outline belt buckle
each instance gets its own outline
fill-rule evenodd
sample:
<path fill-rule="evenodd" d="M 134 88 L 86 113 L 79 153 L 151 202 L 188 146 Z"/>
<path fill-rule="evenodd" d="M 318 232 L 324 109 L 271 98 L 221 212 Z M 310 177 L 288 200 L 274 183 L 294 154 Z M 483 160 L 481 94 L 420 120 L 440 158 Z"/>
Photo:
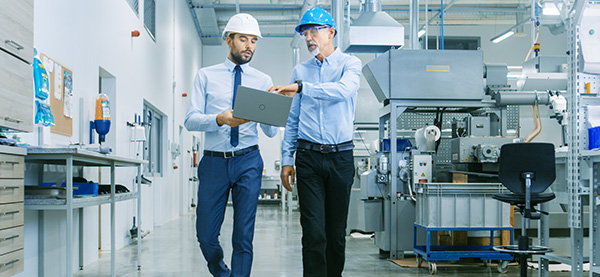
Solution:
<path fill-rule="evenodd" d="M 235 157 L 235 152 L 233 151 L 229 151 L 231 152 L 224 152 L 224 158 L 226 159 Z"/>
<path fill-rule="evenodd" d="M 332 152 L 333 148 L 331 145 L 320 145 L 320 147 L 319 151 L 324 154 L 326 154 Z"/>

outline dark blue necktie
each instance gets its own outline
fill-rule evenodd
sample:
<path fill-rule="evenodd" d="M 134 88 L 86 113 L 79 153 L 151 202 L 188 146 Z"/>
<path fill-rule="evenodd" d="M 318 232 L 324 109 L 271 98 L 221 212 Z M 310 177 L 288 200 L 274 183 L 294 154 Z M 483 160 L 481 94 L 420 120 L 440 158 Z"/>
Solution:
<path fill-rule="evenodd" d="M 237 90 L 238 86 L 241 85 L 241 67 L 237 64 L 234 69 L 235 75 L 234 80 L 233 91 L 232 108 L 234 107 Z M 238 146 L 239 140 L 239 127 L 232 127 L 231 130 L 230 144 L 234 147 Z"/>

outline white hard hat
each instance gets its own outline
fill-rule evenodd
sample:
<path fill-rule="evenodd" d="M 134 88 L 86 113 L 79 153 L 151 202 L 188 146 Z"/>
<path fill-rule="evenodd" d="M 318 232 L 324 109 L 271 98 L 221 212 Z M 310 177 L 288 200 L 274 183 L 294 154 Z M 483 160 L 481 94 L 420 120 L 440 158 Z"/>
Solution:
<path fill-rule="evenodd" d="M 230 18 L 226 26 L 225 27 L 222 36 L 225 41 L 227 37 L 231 33 L 238 33 L 245 34 L 254 35 L 260 38 L 262 38 L 258 23 L 256 19 L 252 16 L 246 13 L 238 13 Z"/>

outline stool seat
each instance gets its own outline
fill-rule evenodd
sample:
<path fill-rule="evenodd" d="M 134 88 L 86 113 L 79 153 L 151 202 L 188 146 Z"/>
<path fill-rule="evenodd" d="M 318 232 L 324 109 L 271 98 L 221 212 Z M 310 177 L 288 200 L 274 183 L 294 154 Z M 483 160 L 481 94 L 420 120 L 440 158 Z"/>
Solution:
<path fill-rule="evenodd" d="M 552 248 L 543 246 L 537 246 L 529 245 L 527 250 L 520 250 L 518 245 L 502 245 L 500 246 L 495 246 L 494 245 L 493 250 L 505 253 L 517 254 L 536 255 L 548 253 L 556 251 Z"/>
<path fill-rule="evenodd" d="M 494 194 L 491 198 L 517 206 L 521 206 L 525 205 L 525 193 L 503 193 L 499 194 Z M 548 202 L 548 201 L 552 200 L 556 197 L 554 193 L 532 193 L 530 196 L 531 205 L 534 206 L 540 203 Z"/>

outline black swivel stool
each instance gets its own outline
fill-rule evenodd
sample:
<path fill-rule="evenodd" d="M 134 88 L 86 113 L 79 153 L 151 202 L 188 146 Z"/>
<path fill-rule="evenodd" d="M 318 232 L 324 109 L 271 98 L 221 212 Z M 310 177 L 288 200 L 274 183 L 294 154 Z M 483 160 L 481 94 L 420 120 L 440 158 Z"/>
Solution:
<path fill-rule="evenodd" d="M 548 214 L 544 212 L 536 210 L 535 206 L 540 203 L 547 202 L 555 198 L 555 193 L 542 193 L 555 181 L 555 156 L 554 145 L 550 143 L 514 143 L 502 145 L 499 162 L 499 181 L 513 193 L 494 194 L 493 198 L 503 202 L 506 202 L 517 207 L 522 215 L 522 231 L 517 245 L 495 246 L 494 250 L 502 252 L 515 254 L 520 256 L 520 276 L 527 276 L 527 258 L 532 255 L 548 253 L 555 251 L 551 248 L 542 246 L 530 246 L 526 232 L 529 227 L 530 220 L 540 219 L 541 213 Z"/>

